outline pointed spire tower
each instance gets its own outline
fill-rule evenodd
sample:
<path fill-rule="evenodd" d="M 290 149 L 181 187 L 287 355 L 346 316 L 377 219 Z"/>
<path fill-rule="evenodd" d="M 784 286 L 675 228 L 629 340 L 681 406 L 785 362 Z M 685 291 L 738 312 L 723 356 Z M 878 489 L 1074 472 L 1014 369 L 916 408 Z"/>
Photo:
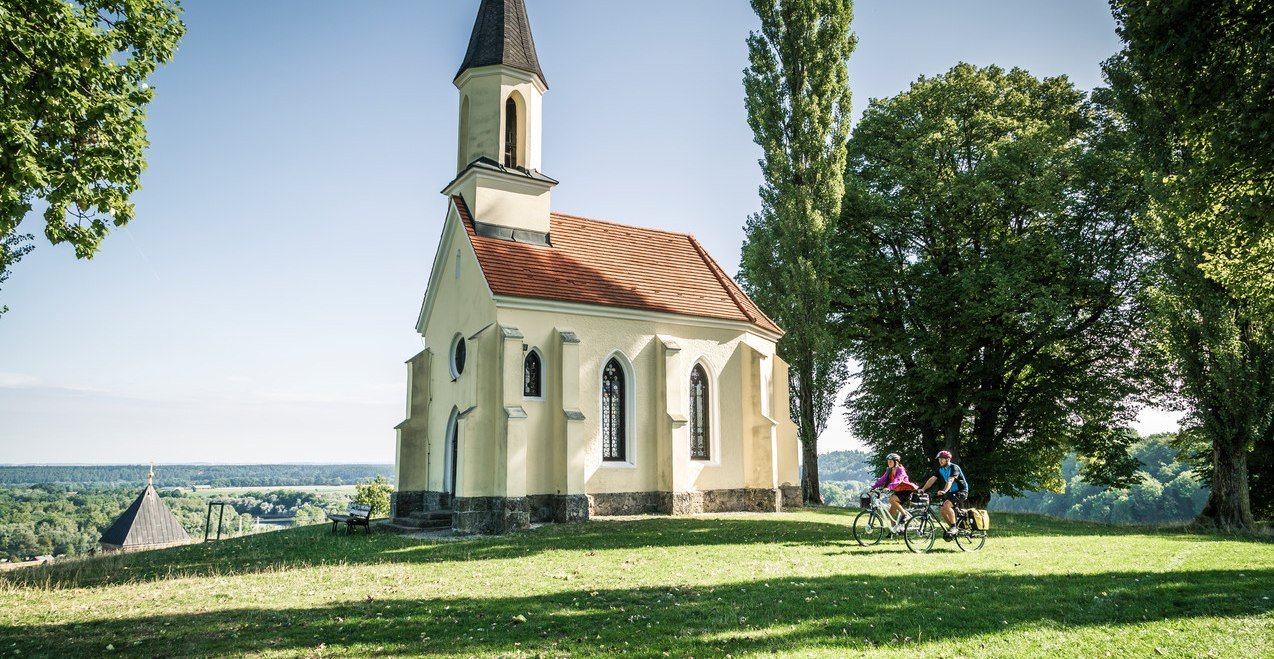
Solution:
<path fill-rule="evenodd" d="M 153 486 L 154 473 L 152 464 L 146 487 L 129 508 L 122 513 L 102 535 L 99 545 L 105 550 L 125 550 L 148 549 L 189 543 L 190 539 L 180 522 L 164 504 Z"/>
<path fill-rule="evenodd" d="M 460 95 L 457 177 L 442 193 L 462 196 L 475 221 L 490 235 L 523 241 L 544 242 L 549 232 L 550 191 L 558 182 L 540 173 L 542 141 L 542 97 L 548 89 L 539 63 L 524 0 L 482 0 L 466 53 L 454 82 Z"/>

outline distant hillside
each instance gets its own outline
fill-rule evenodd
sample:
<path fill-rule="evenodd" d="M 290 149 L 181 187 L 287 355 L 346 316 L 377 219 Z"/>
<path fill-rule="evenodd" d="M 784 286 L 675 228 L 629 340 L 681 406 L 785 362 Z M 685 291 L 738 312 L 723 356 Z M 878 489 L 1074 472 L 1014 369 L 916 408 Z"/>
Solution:
<path fill-rule="evenodd" d="M 350 485 L 381 474 L 393 480 L 394 466 L 386 464 L 265 464 L 261 465 L 157 465 L 155 473 L 155 486 L 160 487 L 207 485 L 218 487 L 298 486 L 307 485 Z M 149 465 L 13 465 L 0 467 L 0 485 L 27 485 L 50 483 L 71 486 L 106 486 L 145 483 Z"/>
<path fill-rule="evenodd" d="M 824 454 L 818 456 L 818 468 L 820 481 L 853 481 L 874 480 L 879 475 L 873 473 L 869 453 L 862 451 L 837 451 Z"/>

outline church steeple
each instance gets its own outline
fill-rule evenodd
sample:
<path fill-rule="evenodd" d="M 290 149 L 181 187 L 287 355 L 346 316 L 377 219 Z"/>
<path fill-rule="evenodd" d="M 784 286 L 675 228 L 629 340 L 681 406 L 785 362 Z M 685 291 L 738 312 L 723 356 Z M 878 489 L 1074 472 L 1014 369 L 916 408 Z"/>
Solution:
<path fill-rule="evenodd" d="M 558 182 L 541 173 L 543 97 L 547 89 L 537 56 L 524 0 L 482 0 L 465 57 L 454 81 L 459 92 L 460 100 L 456 179 L 443 191 L 446 195 L 462 195 L 475 221 L 520 232 L 512 235 L 533 236 L 536 241 L 548 240 L 550 191 Z"/>
<path fill-rule="evenodd" d="M 529 21 L 523 0 L 482 0 L 465 57 L 457 74 L 456 80 L 468 69 L 494 65 L 502 65 L 536 74 L 544 84 L 545 78 L 539 64 Z"/>

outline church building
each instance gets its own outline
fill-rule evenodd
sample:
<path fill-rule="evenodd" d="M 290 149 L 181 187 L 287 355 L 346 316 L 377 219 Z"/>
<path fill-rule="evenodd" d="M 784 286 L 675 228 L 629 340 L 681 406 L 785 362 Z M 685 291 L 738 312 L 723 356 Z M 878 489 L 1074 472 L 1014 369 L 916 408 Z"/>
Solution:
<path fill-rule="evenodd" d="M 497 533 L 524 528 L 531 522 L 585 520 L 594 515 L 778 510 L 800 504 L 797 432 L 789 416 L 787 367 L 774 348 L 782 333 L 690 234 L 630 226 L 554 212 L 549 199 L 557 181 L 541 172 L 543 99 L 548 89 L 537 55 L 523 0 L 482 0 L 467 50 L 454 82 L 459 91 L 457 176 L 445 188 L 447 211 L 417 325 L 425 349 L 408 361 L 407 419 L 397 426 L 397 485 L 393 515 L 401 521 L 450 518 L 452 528 L 461 533 Z"/>

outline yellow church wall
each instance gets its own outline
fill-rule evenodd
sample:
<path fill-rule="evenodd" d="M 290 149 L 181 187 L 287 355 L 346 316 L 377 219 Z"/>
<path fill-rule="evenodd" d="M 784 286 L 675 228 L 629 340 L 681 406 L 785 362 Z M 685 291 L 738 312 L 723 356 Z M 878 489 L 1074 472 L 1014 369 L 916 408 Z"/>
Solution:
<path fill-rule="evenodd" d="M 566 397 L 574 390 L 582 416 L 582 466 L 585 493 L 607 493 L 776 487 L 786 481 L 750 479 L 745 468 L 745 447 L 755 440 L 757 424 L 794 435 L 794 427 L 762 418 L 758 356 L 770 357 L 763 362 L 771 369 L 776 363 L 773 341 L 737 327 L 712 327 L 724 323 L 694 319 L 610 317 L 606 308 L 592 307 L 596 315 L 565 312 L 560 303 L 547 303 L 555 309 L 498 308 L 499 325 L 518 329 L 527 350 L 538 349 L 544 364 L 543 399 L 522 399 L 520 386 L 512 398 L 506 390 L 504 405 L 516 397 L 525 411 L 526 494 L 568 494 L 567 432 Z M 626 383 L 632 390 L 632 430 L 626 463 L 612 463 L 601 460 L 600 379 L 605 363 L 616 354 L 627 364 Z M 703 363 L 710 379 L 709 402 L 710 461 L 689 459 L 688 380 L 694 364 Z M 797 460 L 795 446 L 778 438 L 766 457 L 781 464 Z M 563 352 L 578 349 L 577 377 L 564 370 Z M 521 360 L 506 362 L 505 382 L 515 370 L 520 384 Z M 562 330 L 578 336 L 577 348 L 560 340 Z M 793 455 L 782 458 L 772 457 L 773 449 L 787 447 Z M 794 485 L 798 479 L 788 470 L 778 470 Z M 518 307 L 537 305 L 535 300 L 516 300 Z M 767 372 L 766 383 L 786 383 Z M 564 389 L 563 377 L 579 380 Z M 750 366 L 754 376 L 749 380 L 744 373 Z M 635 315 L 618 309 L 617 316 Z M 766 395 L 777 400 L 774 390 Z"/>
<path fill-rule="evenodd" d="M 489 446 L 478 438 L 489 435 L 500 420 L 483 402 L 498 397 L 499 383 L 494 373 L 485 373 L 498 349 L 494 339 L 495 306 L 466 233 L 454 209 L 449 207 L 417 329 L 422 335 L 426 349 L 409 363 L 408 419 L 398 428 L 398 470 L 399 490 L 444 491 L 445 432 L 453 411 L 461 416 L 457 424 L 460 435 L 456 483 L 458 496 L 480 496 L 493 494 L 496 485 L 494 476 L 483 466 L 495 459 Z M 451 341 L 458 333 L 468 340 L 465 372 L 453 380 L 450 368 Z"/>

